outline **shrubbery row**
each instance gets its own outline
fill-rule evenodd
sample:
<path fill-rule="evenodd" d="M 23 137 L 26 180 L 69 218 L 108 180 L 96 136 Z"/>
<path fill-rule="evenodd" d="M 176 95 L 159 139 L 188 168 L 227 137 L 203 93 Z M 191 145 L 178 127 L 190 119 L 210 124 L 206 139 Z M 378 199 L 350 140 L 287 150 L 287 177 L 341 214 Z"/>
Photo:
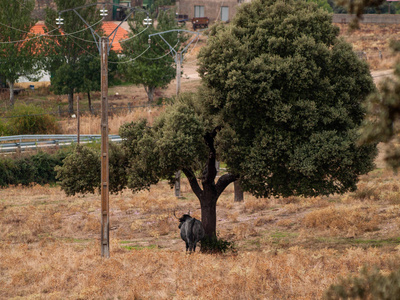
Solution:
<path fill-rule="evenodd" d="M 70 151 L 71 150 L 60 150 L 53 154 L 42 152 L 36 154 L 28 157 L 13 158 L 9 157 L 0 157 L 0 187 L 6 187 L 10 185 L 22 185 L 27 186 L 33 183 L 44 184 L 56 183 L 56 174 L 55 167 L 63 164 L 63 161 Z"/>

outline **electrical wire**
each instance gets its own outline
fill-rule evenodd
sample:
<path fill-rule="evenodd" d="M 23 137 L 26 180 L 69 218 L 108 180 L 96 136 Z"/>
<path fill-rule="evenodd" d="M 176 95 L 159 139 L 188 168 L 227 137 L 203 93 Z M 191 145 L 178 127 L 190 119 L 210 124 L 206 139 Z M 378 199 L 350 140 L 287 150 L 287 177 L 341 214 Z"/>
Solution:
<path fill-rule="evenodd" d="M 0 25 L 7 27 L 11 29 L 19 31 L 25 33 L 31 33 L 28 31 L 22 30 L 8 25 L 0 22 Z"/>
<path fill-rule="evenodd" d="M 138 36 L 148 29 L 149 27 L 148 25 L 147 27 L 137 34 L 133 36 L 126 39 L 123 39 L 118 41 L 119 43 L 127 41 Z"/>
<path fill-rule="evenodd" d="M 116 64 L 120 64 L 127 63 L 134 61 L 140 57 L 150 49 L 150 44 L 143 52 L 134 58 L 131 59 L 126 61 L 112 62 L 114 61 L 108 61 L 108 63 Z"/>
<path fill-rule="evenodd" d="M 62 32 L 65 34 L 58 35 L 54 35 L 48 34 L 59 29 L 59 27 L 54 27 L 54 29 L 50 31 L 40 35 L 35 35 L 34 37 L 22 40 L 11 41 L 5 42 L 0 42 L 0 44 L 5 44 L 18 43 L 42 37 L 64 37 L 73 35 L 84 31 L 90 29 L 100 23 L 104 19 L 101 19 L 95 23 L 85 28 L 72 33 L 70 33 Z M 7 27 L 11 29 L 26 33 L 31 33 L 27 31 L 26 31 L 7 25 L 3 23 L 0 23 L 0 25 Z M 86 40 L 78 37 L 74 37 L 76 38 L 86 42 L 93 43 L 97 43 L 94 41 Z"/>
<path fill-rule="evenodd" d="M 42 37 L 47 35 L 48 34 L 45 34 L 41 35 L 37 35 L 31 38 L 20 40 L 12 41 L 4 42 L 0 42 L 0 44 L 6 44 L 19 43 L 28 41 Z M 57 30 L 55 29 L 50 31 L 48 32 L 51 32 Z"/>
<path fill-rule="evenodd" d="M 179 43 L 179 39 L 178 41 L 175 45 L 174 47 L 170 48 L 170 49 L 165 55 L 155 58 L 149 58 L 143 57 L 143 59 L 150 60 L 158 60 L 163 58 L 171 53 L 173 49 L 175 49 Z M 165 50 L 161 45 L 160 47 L 164 50 Z"/>
<path fill-rule="evenodd" d="M 108 61 L 108 63 L 115 64 L 119 64 L 128 63 L 133 61 L 139 58 L 140 57 L 149 50 L 150 46 L 150 44 L 143 52 L 134 58 L 131 59 L 126 61 L 122 61 L 116 62 L 112 61 Z M 78 44 L 75 44 L 85 52 L 91 56 L 95 58 L 97 58 L 99 57 L 91 53 L 82 47 Z"/>
<path fill-rule="evenodd" d="M 98 56 L 91 53 L 85 49 L 80 45 L 79 44 L 79 43 L 74 44 L 76 45 L 85 52 L 90 55 L 96 58 L 98 58 Z M 71 36 L 72 39 L 77 38 L 72 36 Z"/>

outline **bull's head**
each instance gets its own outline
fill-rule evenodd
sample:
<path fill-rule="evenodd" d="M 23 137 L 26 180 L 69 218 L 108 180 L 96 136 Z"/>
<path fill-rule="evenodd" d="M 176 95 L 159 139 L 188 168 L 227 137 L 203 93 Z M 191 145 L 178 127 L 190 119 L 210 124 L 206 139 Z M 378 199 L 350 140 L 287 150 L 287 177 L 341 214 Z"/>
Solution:
<path fill-rule="evenodd" d="M 181 216 L 183 217 L 178 218 L 175 213 L 175 210 L 174 213 L 175 218 L 177 218 L 178 219 L 180 223 L 178 227 L 179 228 L 181 228 L 182 224 L 187 220 L 193 218 L 190 215 L 190 211 L 188 211 L 188 213 Z"/>

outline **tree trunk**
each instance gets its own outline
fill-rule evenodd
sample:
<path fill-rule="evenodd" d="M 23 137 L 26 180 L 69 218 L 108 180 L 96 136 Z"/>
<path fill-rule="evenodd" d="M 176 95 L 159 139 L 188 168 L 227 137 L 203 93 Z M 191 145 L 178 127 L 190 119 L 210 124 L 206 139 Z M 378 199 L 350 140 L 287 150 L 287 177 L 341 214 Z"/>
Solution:
<path fill-rule="evenodd" d="M 244 198 L 244 194 L 243 189 L 242 189 L 239 181 L 237 179 L 234 183 L 234 202 L 242 202 Z"/>
<path fill-rule="evenodd" d="M 68 95 L 68 111 L 70 115 L 74 114 L 73 101 L 73 91 L 71 91 Z"/>
<path fill-rule="evenodd" d="M 203 199 L 205 200 L 199 202 L 201 202 L 201 219 L 205 233 L 206 237 L 211 240 L 216 238 L 216 203 L 216 199 Z"/>
<path fill-rule="evenodd" d="M 148 97 L 148 103 L 153 103 L 154 97 L 155 87 L 145 87 L 147 86 L 144 87 Z"/>
<path fill-rule="evenodd" d="M 10 98 L 10 107 L 14 107 L 15 102 L 14 89 L 14 82 L 8 81 L 7 82 L 9 86 Z"/>
<path fill-rule="evenodd" d="M 92 105 L 91 100 L 91 96 L 90 92 L 91 91 L 87 92 L 88 100 L 88 104 L 90 113 L 93 114 L 93 112 L 94 114 Z"/>
<path fill-rule="evenodd" d="M 228 185 L 238 179 L 238 176 L 231 174 L 225 174 L 218 179 L 217 183 L 215 183 L 217 172 L 215 164 L 216 154 L 216 150 L 214 146 L 214 140 L 217 133 L 220 129 L 220 127 L 216 127 L 211 133 L 207 133 L 204 138 L 209 150 L 208 161 L 204 170 L 201 181 L 203 189 L 200 186 L 194 173 L 191 169 L 183 168 L 182 170 L 186 176 L 193 191 L 199 199 L 201 207 L 201 214 L 202 222 L 206 237 L 210 240 L 216 240 L 216 225 L 217 221 L 216 214 L 216 206 L 218 198 Z"/>

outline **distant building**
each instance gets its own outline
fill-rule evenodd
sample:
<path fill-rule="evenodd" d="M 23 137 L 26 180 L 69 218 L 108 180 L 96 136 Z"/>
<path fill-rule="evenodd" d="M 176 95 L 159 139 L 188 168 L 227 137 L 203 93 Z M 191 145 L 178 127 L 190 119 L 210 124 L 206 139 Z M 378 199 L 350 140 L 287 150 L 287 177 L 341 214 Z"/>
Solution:
<path fill-rule="evenodd" d="M 191 19 L 195 17 L 208 17 L 211 22 L 220 21 L 227 22 L 231 21 L 236 13 L 237 8 L 241 3 L 246 2 L 250 2 L 245 0 L 227 0 L 223 1 L 215 0 L 176 0 L 177 14 L 183 14 L 188 15 L 188 18 Z"/>

